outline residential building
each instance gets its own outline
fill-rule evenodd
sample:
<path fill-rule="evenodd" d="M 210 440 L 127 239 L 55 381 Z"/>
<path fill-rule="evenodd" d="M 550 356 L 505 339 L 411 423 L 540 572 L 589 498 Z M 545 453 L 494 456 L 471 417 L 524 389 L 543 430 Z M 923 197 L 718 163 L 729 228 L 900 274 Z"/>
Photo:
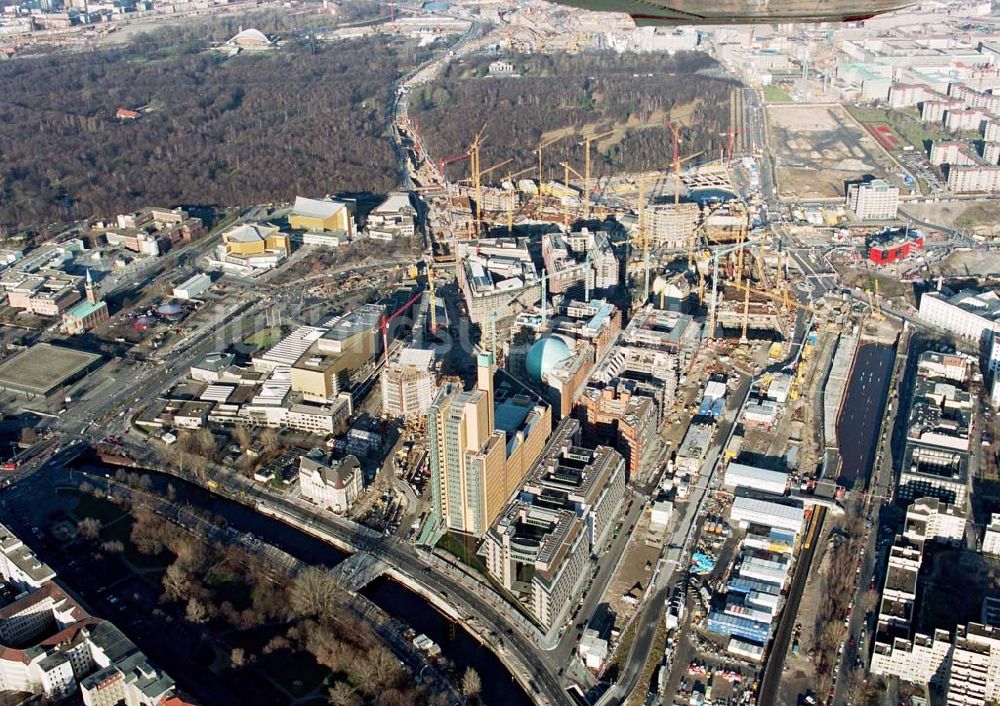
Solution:
<path fill-rule="evenodd" d="M 935 498 L 918 498 L 907 507 L 903 537 L 915 543 L 934 540 L 958 545 L 963 539 L 965 534 L 966 517 L 963 511 L 954 505 L 950 505 Z"/>
<path fill-rule="evenodd" d="M 857 220 L 888 220 L 896 218 L 899 196 L 899 188 L 884 181 L 876 179 L 862 183 L 853 183 L 848 185 L 847 196 L 847 207 Z"/>
<path fill-rule="evenodd" d="M 960 452 L 944 448 L 937 448 L 908 442 L 905 451 L 896 494 L 898 499 L 910 501 L 924 497 L 933 497 L 961 508 L 965 507 L 968 477 L 968 456 Z"/>
<path fill-rule="evenodd" d="M 4 525 L 0 524 L 0 582 L 12 585 L 20 592 L 34 590 L 55 578 L 55 571 L 41 561 L 23 541 Z"/>
<path fill-rule="evenodd" d="M 981 552 L 990 556 L 1000 557 L 1000 513 L 992 513 L 989 524 L 985 528 L 982 541 Z"/>
<path fill-rule="evenodd" d="M 153 665 L 120 630 L 110 623 L 90 616 L 65 590 L 49 580 L 0 609 L 0 692 L 20 692 L 53 701 L 69 698 L 79 693 L 85 706 L 100 706 L 123 703 L 127 706 L 158 706 L 174 694 L 174 682 L 168 675 Z"/>
<path fill-rule="evenodd" d="M 995 333 L 1000 327 L 1000 298 L 995 291 L 987 290 L 979 291 L 966 289 L 948 297 L 939 292 L 929 291 L 920 296 L 919 317 L 931 325 L 936 326 L 960 338 L 978 344 L 981 351 L 992 343 Z M 996 372 L 1000 367 L 1000 356 L 987 360 L 987 367 L 990 372 Z"/>
<path fill-rule="evenodd" d="M 327 458 L 321 449 L 314 449 L 309 453 L 300 457 L 299 471 L 298 475 L 302 497 L 320 506 L 338 513 L 347 513 L 364 488 L 364 473 L 357 458 L 353 454 L 337 460 Z"/>
<path fill-rule="evenodd" d="M 639 475 L 645 466 L 647 453 L 652 446 L 658 424 L 657 404 L 651 397 L 636 393 L 628 386 L 615 384 L 603 386 L 588 384 L 578 399 L 574 413 L 583 423 L 587 438 L 613 446 L 625 457 L 630 474 Z"/>
<path fill-rule="evenodd" d="M 965 193 L 995 193 L 1000 191 L 1000 166 L 986 165 L 982 166 L 977 165 L 973 166 L 949 166 L 947 170 L 947 189 L 956 194 Z"/>

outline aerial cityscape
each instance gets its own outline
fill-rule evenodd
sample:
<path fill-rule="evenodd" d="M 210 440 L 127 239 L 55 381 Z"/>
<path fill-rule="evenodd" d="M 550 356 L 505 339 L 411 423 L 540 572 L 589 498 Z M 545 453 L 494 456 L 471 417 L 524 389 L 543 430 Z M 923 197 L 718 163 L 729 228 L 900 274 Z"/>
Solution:
<path fill-rule="evenodd" d="M 974 706 L 1000 703 L 1000 11 L 984 0 L 715 2 L 604 0 L 0 0 L 0 693 L 0 705 L 265 706 Z"/>

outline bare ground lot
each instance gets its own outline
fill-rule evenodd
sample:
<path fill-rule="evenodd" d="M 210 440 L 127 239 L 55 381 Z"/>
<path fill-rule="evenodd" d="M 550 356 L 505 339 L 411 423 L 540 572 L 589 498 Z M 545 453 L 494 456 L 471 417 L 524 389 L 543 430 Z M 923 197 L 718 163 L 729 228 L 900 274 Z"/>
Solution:
<path fill-rule="evenodd" d="M 888 178 L 889 174 L 883 165 L 888 159 L 876 144 L 873 138 L 860 129 L 841 106 L 805 106 L 774 104 L 767 106 L 768 126 L 772 148 L 777 157 L 777 177 L 779 191 L 782 197 L 798 199 L 843 197 L 845 190 L 845 183 L 871 175 L 877 178 Z"/>
<path fill-rule="evenodd" d="M 908 204 L 902 209 L 908 215 L 923 221 L 945 227 L 955 228 L 974 235 L 995 236 L 1000 233 L 1000 202 L 992 201 L 943 201 L 938 203 L 924 204 Z"/>

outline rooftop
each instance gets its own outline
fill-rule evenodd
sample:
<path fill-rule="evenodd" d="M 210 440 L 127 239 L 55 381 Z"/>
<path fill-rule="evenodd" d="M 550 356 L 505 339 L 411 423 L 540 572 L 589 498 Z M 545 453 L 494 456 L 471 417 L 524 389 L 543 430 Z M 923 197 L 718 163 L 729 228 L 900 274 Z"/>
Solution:
<path fill-rule="evenodd" d="M 45 343 L 39 343 L 0 362 L 0 386 L 33 394 L 46 395 L 62 385 L 71 378 L 83 372 L 102 359 L 99 355 Z"/>
<path fill-rule="evenodd" d="M 292 211 L 292 215 L 325 219 L 337 214 L 343 209 L 348 207 L 346 202 L 332 199 L 315 199 L 297 196 Z"/>

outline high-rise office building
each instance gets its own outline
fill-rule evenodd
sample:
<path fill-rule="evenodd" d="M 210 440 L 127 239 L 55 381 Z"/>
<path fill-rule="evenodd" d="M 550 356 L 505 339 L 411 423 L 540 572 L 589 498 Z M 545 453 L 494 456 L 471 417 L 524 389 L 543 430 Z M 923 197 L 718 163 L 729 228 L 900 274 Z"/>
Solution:
<path fill-rule="evenodd" d="M 428 414 L 428 427 L 431 449 L 430 459 L 433 510 L 443 528 L 482 537 L 538 457 L 551 428 L 551 412 L 547 407 L 522 396 L 514 395 L 502 400 L 499 411 L 499 428 L 494 377 L 496 370 L 493 354 L 479 355 L 476 389 L 466 391 L 457 383 L 444 383 L 435 397 Z"/>

